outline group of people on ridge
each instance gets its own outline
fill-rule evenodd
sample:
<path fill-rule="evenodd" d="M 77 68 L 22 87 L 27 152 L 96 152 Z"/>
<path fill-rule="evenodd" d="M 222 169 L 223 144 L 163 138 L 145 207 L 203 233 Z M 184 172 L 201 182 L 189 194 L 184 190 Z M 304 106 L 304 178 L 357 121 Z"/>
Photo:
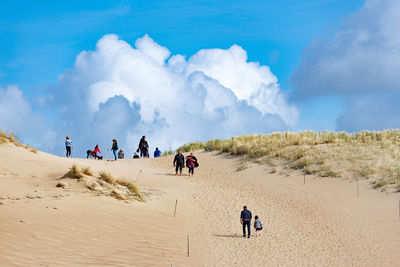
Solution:
<path fill-rule="evenodd" d="M 175 156 L 174 158 L 173 165 L 175 168 L 176 174 L 174 175 L 178 175 L 178 171 L 179 171 L 179 175 L 182 175 L 182 170 L 185 166 L 185 156 L 183 155 L 181 150 L 178 150 L 178 152 Z M 198 167 L 200 165 L 199 164 L 196 157 L 194 155 L 192 151 L 189 156 L 186 157 L 186 166 L 188 167 L 189 171 L 189 176 L 192 175 L 194 175 L 194 168 Z"/>
<path fill-rule="evenodd" d="M 133 158 L 149 158 L 149 146 L 147 141 L 146 140 L 146 136 L 142 136 L 139 143 L 137 151 L 134 154 Z M 122 148 L 118 152 L 118 143 L 116 139 L 113 139 L 112 142 L 111 150 L 113 154 L 115 162 L 118 159 L 122 159 L 126 156 Z M 103 157 L 98 144 L 97 143 L 93 151 L 91 150 L 87 150 L 87 158 L 103 159 Z M 66 157 L 69 158 L 71 157 L 72 143 L 72 142 L 69 136 L 66 136 L 65 144 L 66 150 Z M 154 157 L 160 157 L 162 153 L 157 147 L 155 151 L 154 152 Z M 138 154 L 140 150 L 140 157 Z"/>

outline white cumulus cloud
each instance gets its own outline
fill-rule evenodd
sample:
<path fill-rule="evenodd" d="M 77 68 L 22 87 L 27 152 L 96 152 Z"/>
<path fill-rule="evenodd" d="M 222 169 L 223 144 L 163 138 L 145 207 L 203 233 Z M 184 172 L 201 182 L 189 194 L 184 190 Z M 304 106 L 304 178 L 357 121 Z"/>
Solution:
<path fill-rule="evenodd" d="M 280 90 L 277 80 L 268 67 L 255 62 L 248 62 L 246 51 L 236 45 L 228 49 L 202 49 L 188 59 L 181 55 L 171 55 L 171 51 L 157 43 L 147 35 L 136 40 L 135 48 L 115 35 L 109 34 L 100 39 L 94 51 L 83 51 L 78 55 L 74 66 L 60 75 L 58 84 L 50 89 L 51 108 L 57 109 L 59 122 L 55 128 L 59 141 L 56 149 L 61 151 L 64 135 L 70 135 L 80 156 L 88 149 L 97 144 L 104 148 L 111 147 L 111 138 L 118 138 L 121 147 L 130 152 L 136 150 L 140 135 L 147 135 L 153 150 L 157 145 L 164 150 L 170 147 L 175 148 L 184 142 L 229 137 L 233 135 L 259 133 L 286 130 L 296 122 L 298 113 L 296 107 L 287 103 L 285 94 Z"/>
<path fill-rule="evenodd" d="M 55 139 L 55 132 L 50 129 L 43 116 L 38 113 L 33 111 L 29 102 L 25 98 L 22 91 L 16 86 L 8 86 L 5 88 L 0 87 L 0 129 L 6 131 L 16 133 L 19 138 L 22 138 L 22 141 L 46 151 L 52 150 Z"/>

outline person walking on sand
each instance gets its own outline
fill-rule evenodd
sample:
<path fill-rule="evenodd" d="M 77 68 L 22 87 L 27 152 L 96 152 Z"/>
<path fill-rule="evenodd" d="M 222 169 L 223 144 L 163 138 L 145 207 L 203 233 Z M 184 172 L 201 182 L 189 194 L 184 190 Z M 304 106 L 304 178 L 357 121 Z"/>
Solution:
<path fill-rule="evenodd" d="M 117 140 L 115 139 L 112 140 L 113 144 L 112 142 L 112 147 L 111 149 L 113 153 L 115 162 L 117 159 L 117 155 L 118 147 Z"/>
<path fill-rule="evenodd" d="M 256 215 L 255 217 L 254 226 L 256 233 L 256 237 L 260 236 L 261 235 L 261 231 L 263 228 L 261 221 L 260 221 L 258 216 Z"/>
<path fill-rule="evenodd" d="M 247 208 L 247 206 L 243 206 L 243 209 L 240 216 L 240 221 L 243 227 L 243 237 L 246 237 L 246 225 L 247 227 L 247 237 L 250 238 L 251 232 L 250 233 L 251 225 L 252 213 Z"/>
<path fill-rule="evenodd" d="M 67 158 L 71 158 L 71 151 L 72 145 L 72 141 L 71 141 L 69 136 L 66 136 L 65 144 L 66 150 L 66 156 Z"/>
<path fill-rule="evenodd" d="M 149 153 L 148 150 L 149 146 L 147 141 L 146 140 L 146 136 L 142 136 L 142 138 L 140 140 L 137 152 L 139 152 L 140 149 L 140 157 L 144 158 L 149 157 Z"/>
<path fill-rule="evenodd" d="M 191 152 L 189 156 L 186 157 L 186 166 L 188 167 L 189 171 L 189 176 L 192 175 L 194 175 L 194 168 L 198 166 L 197 158 L 193 155 L 193 152 Z"/>
<path fill-rule="evenodd" d="M 184 163 L 185 159 L 183 154 L 182 153 L 180 149 L 178 152 L 179 153 L 175 155 L 173 163 L 173 166 L 175 166 L 176 176 L 178 173 L 178 169 L 180 173 L 179 175 L 182 175 L 182 170 L 184 167 Z"/>
<path fill-rule="evenodd" d="M 101 152 L 99 148 L 99 146 L 100 145 L 96 144 L 95 148 L 93 152 L 94 152 L 94 156 L 96 160 L 98 158 L 98 154 L 96 153 L 100 153 L 101 155 Z"/>

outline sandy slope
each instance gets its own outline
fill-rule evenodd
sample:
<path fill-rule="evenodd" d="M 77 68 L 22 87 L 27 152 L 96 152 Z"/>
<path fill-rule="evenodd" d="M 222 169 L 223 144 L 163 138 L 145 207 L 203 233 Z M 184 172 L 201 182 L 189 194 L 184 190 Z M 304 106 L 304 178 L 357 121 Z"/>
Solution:
<path fill-rule="evenodd" d="M 198 157 L 201 165 L 194 177 L 176 177 L 172 175 L 171 157 L 147 160 L 124 160 L 113 162 L 78 159 L 63 159 L 43 153 L 35 154 L 10 145 L 2 145 L 0 149 L 0 230 L 0 266 L 172 266 L 261 266 L 396 266 L 400 260 L 400 224 L 398 212 L 399 194 L 384 194 L 371 190 L 366 183 L 360 183 L 360 198 L 357 198 L 356 184 L 336 179 L 315 179 L 308 177 L 304 186 L 302 176 L 287 177 L 276 174 L 269 174 L 265 166 L 254 166 L 242 172 L 235 172 L 239 159 L 230 156 L 199 152 Z M 70 189 L 55 188 L 59 177 L 67 172 L 73 161 L 96 171 L 107 170 L 120 177 L 135 181 L 147 199 L 146 203 L 134 202 L 128 203 L 104 196 L 96 196 L 74 180 L 69 180 Z M 263 221 L 264 229 L 261 237 L 242 238 L 239 214 L 244 204 Z M 190 238 L 190 257 L 187 257 L 187 234 Z M 176 198 L 178 202 L 177 215 L 173 218 L 174 206 Z"/>

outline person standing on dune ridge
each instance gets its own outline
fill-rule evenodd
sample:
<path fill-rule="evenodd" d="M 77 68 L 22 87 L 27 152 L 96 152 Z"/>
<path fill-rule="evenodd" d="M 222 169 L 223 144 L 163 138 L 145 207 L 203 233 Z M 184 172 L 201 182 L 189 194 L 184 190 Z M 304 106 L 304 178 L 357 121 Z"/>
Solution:
<path fill-rule="evenodd" d="M 147 141 L 146 140 L 146 136 L 142 136 L 142 138 L 140 140 L 139 145 L 137 151 L 138 153 L 140 150 L 140 157 L 144 158 L 149 157 L 149 151 L 148 153 L 149 146 Z"/>
<path fill-rule="evenodd" d="M 247 235 L 248 233 L 247 237 L 250 238 L 251 232 L 250 233 L 251 225 L 252 213 L 247 208 L 247 206 L 243 206 L 243 209 L 240 216 L 240 221 L 243 227 L 243 237 L 246 237 L 246 225 L 247 227 Z"/>
<path fill-rule="evenodd" d="M 114 161 L 118 160 L 117 159 L 117 155 L 118 147 L 117 140 L 115 139 L 112 140 L 113 144 L 112 142 L 112 147 L 111 149 L 113 153 L 114 157 Z"/>
<path fill-rule="evenodd" d="M 66 136 L 65 144 L 66 148 L 66 156 L 67 158 L 71 158 L 71 151 L 72 145 L 72 141 L 71 141 L 69 136 Z"/>

